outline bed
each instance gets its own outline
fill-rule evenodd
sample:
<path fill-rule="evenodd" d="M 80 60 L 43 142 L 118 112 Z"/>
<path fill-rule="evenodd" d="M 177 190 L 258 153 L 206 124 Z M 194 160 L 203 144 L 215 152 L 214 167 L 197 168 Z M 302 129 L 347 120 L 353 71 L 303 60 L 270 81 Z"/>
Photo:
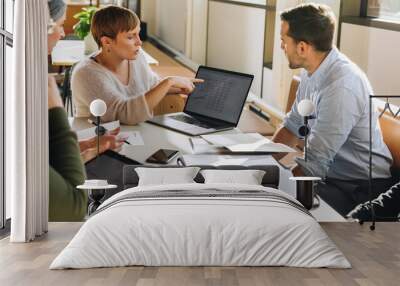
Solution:
<path fill-rule="evenodd" d="M 106 200 L 86 222 L 72 240 L 50 265 L 50 269 L 112 267 L 138 265 L 151 266 L 275 266 L 349 268 L 351 265 L 309 212 L 297 201 L 277 188 L 279 181 L 279 169 L 275 166 L 254 166 L 250 167 L 226 166 L 219 168 L 224 170 L 245 169 L 265 170 L 260 185 L 229 183 L 205 183 L 200 172 L 195 178 L 193 183 L 138 185 L 139 181 L 136 166 L 126 166 L 124 170 L 124 184 L 127 189 Z M 199 166 L 203 171 L 215 168 L 208 166 Z"/>

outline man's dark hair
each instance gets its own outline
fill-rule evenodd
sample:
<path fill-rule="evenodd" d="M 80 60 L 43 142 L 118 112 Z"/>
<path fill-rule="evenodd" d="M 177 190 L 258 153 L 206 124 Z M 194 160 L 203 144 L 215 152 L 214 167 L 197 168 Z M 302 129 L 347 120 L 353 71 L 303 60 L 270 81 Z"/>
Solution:
<path fill-rule="evenodd" d="M 335 30 L 335 17 L 332 11 L 328 6 L 319 4 L 302 4 L 294 8 L 282 12 L 280 16 L 282 21 L 286 21 L 289 25 L 288 35 L 297 42 L 303 41 L 314 46 L 317 51 L 325 52 L 331 50 L 332 46 L 334 30 Z"/>

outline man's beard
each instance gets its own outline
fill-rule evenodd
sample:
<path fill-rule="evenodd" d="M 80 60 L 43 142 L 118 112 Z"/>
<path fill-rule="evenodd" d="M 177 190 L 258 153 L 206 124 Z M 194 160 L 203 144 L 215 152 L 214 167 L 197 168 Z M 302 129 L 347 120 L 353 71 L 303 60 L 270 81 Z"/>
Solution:
<path fill-rule="evenodd" d="M 295 69 L 302 68 L 302 64 L 300 62 L 299 57 L 296 52 L 296 54 L 289 58 L 289 57 L 290 56 L 286 55 L 289 65 L 290 70 L 291 69 Z M 295 62 L 293 58 L 297 59 L 297 63 Z"/>
<path fill-rule="evenodd" d="M 298 64 L 292 63 L 294 62 L 289 61 L 289 68 L 292 69 L 297 69 L 302 67 Z"/>

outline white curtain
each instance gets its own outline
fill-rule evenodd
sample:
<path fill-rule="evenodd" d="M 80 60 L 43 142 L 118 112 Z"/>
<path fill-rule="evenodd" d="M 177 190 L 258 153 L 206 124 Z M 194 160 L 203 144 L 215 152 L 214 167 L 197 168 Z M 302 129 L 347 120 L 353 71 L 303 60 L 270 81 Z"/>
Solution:
<path fill-rule="evenodd" d="M 47 0 L 15 0 L 14 39 L 13 54 L 14 58 L 13 85 L 13 95 L 6 99 L 6 152 L 6 187 L 11 189 L 11 233 L 10 242 L 25 242 L 30 241 L 46 232 L 48 227 L 48 121 L 47 98 L 47 29 L 48 15 Z"/>

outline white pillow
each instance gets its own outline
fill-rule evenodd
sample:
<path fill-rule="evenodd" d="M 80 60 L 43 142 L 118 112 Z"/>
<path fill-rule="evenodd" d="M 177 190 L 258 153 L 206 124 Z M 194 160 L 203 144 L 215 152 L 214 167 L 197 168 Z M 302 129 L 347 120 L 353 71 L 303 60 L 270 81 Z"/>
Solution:
<path fill-rule="evenodd" d="M 211 183 L 231 183 L 238 184 L 257 185 L 261 185 L 264 176 L 266 172 L 261 170 L 221 170 L 212 169 L 208 170 L 203 170 L 199 173 L 204 177 L 206 184 Z"/>
<path fill-rule="evenodd" d="M 194 179 L 201 168 L 195 167 L 173 168 L 147 168 L 139 167 L 134 169 L 138 175 L 139 179 L 138 186 L 158 185 L 175 184 L 195 183 Z"/>

